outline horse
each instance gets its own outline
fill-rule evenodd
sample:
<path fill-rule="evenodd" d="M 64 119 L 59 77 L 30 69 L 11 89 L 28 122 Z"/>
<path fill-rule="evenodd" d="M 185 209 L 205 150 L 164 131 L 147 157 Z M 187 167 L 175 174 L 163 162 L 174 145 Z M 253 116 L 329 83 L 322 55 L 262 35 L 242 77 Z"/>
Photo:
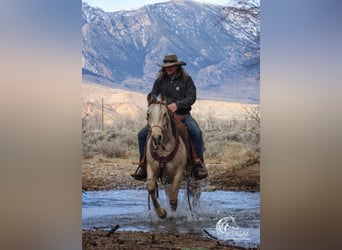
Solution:
<path fill-rule="evenodd" d="M 149 94 L 147 98 L 148 104 L 147 119 L 150 130 L 150 135 L 147 140 L 146 156 L 147 168 L 147 189 L 158 217 L 162 218 L 166 218 L 167 214 L 166 210 L 160 206 L 157 195 L 157 182 L 159 177 L 162 181 L 165 178 L 170 181 L 170 185 L 165 186 L 165 191 L 168 198 L 171 210 L 175 212 L 177 208 L 178 194 L 183 179 L 187 164 L 187 147 L 182 136 L 178 135 L 178 130 L 172 125 L 171 114 L 166 105 L 166 98 L 162 96 L 160 101 L 157 100 Z"/>

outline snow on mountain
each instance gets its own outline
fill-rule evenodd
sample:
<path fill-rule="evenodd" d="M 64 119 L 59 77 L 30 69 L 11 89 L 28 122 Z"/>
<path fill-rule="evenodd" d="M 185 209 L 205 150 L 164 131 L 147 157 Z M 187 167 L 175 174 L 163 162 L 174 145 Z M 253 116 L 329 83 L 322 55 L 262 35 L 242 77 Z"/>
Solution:
<path fill-rule="evenodd" d="M 185 68 L 195 81 L 198 91 L 198 98 L 251 102 L 259 102 L 259 51 L 254 51 L 250 49 L 253 43 L 247 35 L 256 30 L 257 23 L 248 26 L 237 23 L 235 27 L 240 27 L 241 32 L 237 29 L 231 30 L 227 22 L 234 22 L 234 20 L 221 21 L 222 6 L 201 3 L 185 0 L 179 0 L 147 5 L 137 10 L 106 13 L 102 9 L 90 7 L 87 3 L 82 3 L 82 69 L 84 81 L 99 83 L 105 85 L 146 93 L 150 91 L 158 71 L 163 58 L 167 54 L 177 54 L 179 59 L 188 63 Z"/>

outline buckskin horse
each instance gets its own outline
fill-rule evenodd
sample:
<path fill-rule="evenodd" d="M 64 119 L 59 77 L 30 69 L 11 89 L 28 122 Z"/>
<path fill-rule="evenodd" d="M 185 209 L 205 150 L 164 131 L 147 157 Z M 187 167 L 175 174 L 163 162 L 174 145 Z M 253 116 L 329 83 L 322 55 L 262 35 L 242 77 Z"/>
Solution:
<path fill-rule="evenodd" d="M 165 218 L 167 214 L 166 210 L 160 206 L 157 195 L 158 188 L 157 183 L 159 178 L 163 184 L 163 179 L 169 181 L 170 185 L 164 185 L 166 194 L 172 211 L 176 211 L 177 207 L 178 193 L 186 171 L 189 161 L 189 150 L 188 145 L 185 140 L 180 134 L 179 129 L 175 124 L 173 119 L 173 115 L 168 109 L 166 105 L 166 98 L 162 96 L 160 102 L 149 94 L 147 98 L 148 104 L 147 119 L 150 129 L 150 134 L 147 140 L 146 156 L 147 168 L 147 189 L 157 215 L 161 218 Z M 190 200 L 189 202 L 190 209 L 191 211 Z"/>

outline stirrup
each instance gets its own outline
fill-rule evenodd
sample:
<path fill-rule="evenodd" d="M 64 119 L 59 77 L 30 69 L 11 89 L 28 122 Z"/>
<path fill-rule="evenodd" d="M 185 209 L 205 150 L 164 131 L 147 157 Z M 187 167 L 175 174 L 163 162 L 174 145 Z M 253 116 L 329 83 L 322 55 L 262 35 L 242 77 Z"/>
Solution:
<path fill-rule="evenodd" d="M 132 177 L 137 180 L 141 181 L 145 181 L 147 178 L 147 173 L 146 173 L 141 165 L 139 165 L 134 174 L 131 174 L 131 178 Z"/>
<path fill-rule="evenodd" d="M 195 165 L 194 168 L 194 176 L 196 180 L 200 180 L 206 178 L 208 176 L 208 172 L 205 167 L 203 163 L 201 161 L 200 163 Z"/>

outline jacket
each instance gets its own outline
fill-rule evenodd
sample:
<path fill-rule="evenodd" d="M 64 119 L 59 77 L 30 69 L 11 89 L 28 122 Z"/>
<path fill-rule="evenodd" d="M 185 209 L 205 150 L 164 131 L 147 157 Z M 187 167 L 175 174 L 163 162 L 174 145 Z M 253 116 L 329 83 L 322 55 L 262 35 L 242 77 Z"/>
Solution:
<path fill-rule="evenodd" d="M 196 99 L 196 88 L 192 79 L 189 75 L 185 81 L 178 72 L 177 74 L 171 77 L 167 77 L 166 79 L 160 80 L 158 79 L 154 82 L 152 90 L 150 94 L 155 96 L 164 95 L 167 99 L 167 104 L 176 103 L 177 107 L 176 114 L 190 114 L 191 106 L 195 103 Z"/>

